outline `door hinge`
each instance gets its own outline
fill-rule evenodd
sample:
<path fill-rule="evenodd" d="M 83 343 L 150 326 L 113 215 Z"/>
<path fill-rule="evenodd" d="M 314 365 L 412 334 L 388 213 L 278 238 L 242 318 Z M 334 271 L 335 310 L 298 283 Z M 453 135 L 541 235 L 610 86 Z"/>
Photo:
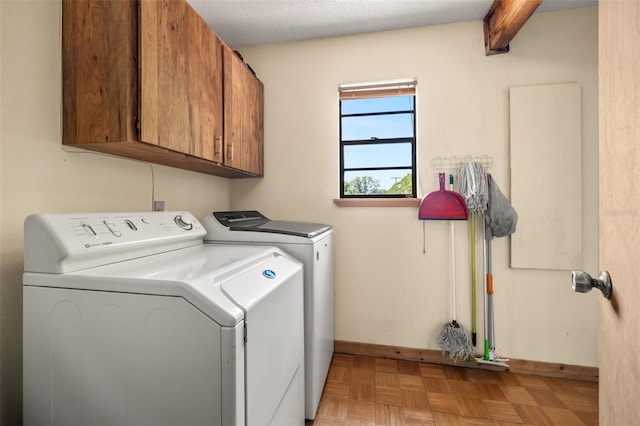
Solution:
<path fill-rule="evenodd" d="M 243 327 L 244 341 L 245 344 L 247 341 L 247 326 L 246 321 Z"/>

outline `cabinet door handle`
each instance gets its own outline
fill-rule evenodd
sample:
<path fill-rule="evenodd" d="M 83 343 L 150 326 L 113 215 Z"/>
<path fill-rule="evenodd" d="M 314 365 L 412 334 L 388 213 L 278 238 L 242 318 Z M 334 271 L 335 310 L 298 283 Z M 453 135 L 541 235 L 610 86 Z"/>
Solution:
<path fill-rule="evenodd" d="M 233 145 L 234 144 L 230 144 L 229 146 L 228 144 L 227 156 L 227 160 L 232 161 L 233 161 L 234 152 Z"/>
<path fill-rule="evenodd" d="M 219 136 L 215 138 L 214 149 L 214 155 L 217 157 L 222 155 L 223 144 L 222 143 L 222 136 Z"/>

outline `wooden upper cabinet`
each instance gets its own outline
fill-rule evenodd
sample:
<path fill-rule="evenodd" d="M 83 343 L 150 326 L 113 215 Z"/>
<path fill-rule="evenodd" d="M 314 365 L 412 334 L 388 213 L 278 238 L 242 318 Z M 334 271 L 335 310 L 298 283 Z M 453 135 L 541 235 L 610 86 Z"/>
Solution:
<path fill-rule="evenodd" d="M 264 90 L 262 84 L 244 62 L 227 46 L 223 44 L 224 66 L 224 119 L 225 131 L 224 135 L 225 155 L 225 164 L 235 168 L 246 170 L 259 176 L 263 176 L 263 142 Z"/>
<path fill-rule="evenodd" d="M 223 147 L 225 133 L 222 42 L 185 0 L 150 0 L 132 1 L 110 0 L 63 0 L 63 143 L 103 152 L 226 177 L 262 176 L 262 166 L 243 169 L 243 164 L 226 162 Z M 262 148 L 260 144 L 259 156 L 262 163 Z"/>

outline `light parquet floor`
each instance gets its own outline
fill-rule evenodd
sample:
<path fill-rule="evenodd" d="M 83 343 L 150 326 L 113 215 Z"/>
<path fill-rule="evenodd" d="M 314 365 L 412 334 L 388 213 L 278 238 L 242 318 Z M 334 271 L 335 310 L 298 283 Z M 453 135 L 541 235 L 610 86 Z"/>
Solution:
<path fill-rule="evenodd" d="M 315 421 L 307 421 L 305 426 L 380 425 L 398 426 L 404 425 L 598 425 L 598 384 L 584 381 L 559 379 L 500 371 L 493 371 L 345 354 L 335 354 L 333 358 Z"/>

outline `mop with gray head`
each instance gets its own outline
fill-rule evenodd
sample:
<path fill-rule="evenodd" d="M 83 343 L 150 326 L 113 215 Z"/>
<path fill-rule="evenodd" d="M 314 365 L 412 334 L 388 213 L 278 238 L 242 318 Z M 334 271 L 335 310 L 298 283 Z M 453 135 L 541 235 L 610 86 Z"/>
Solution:
<path fill-rule="evenodd" d="M 465 200 L 469 211 L 470 221 L 470 236 L 471 242 L 470 246 L 471 256 L 471 300 L 472 304 L 471 309 L 472 313 L 471 324 L 472 346 L 475 347 L 477 339 L 476 326 L 476 289 L 475 256 L 475 213 L 484 214 L 488 206 L 488 196 L 487 175 L 481 163 L 477 162 L 469 162 L 461 166 L 458 172 L 459 182 L 458 181 L 459 191 Z"/>
<path fill-rule="evenodd" d="M 451 322 L 444 325 L 441 332 L 436 341 L 443 353 L 448 352 L 451 359 L 466 359 L 474 356 L 474 350 L 470 334 L 462 327 L 457 323 L 456 292 L 456 272 L 455 261 L 456 257 L 455 248 L 455 227 L 453 221 L 449 221 L 450 233 L 450 259 L 451 273 L 450 277 L 451 291 L 451 305 L 453 317 Z M 451 174 L 449 182 L 453 192 L 453 177 Z"/>
<path fill-rule="evenodd" d="M 464 197 L 465 201 L 470 212 L 484 214 L 488 207 L 488 192 L 487 175 L 481 163 L 477 162 L 471 162 L 462 165 L 458 172 L 458 186 L 460 194 Z"/>
<path fill-rule="evenodd" d="M 466 359 L 474 356 L 474 351 L 472 345 L 470 334 L 454 320 L 453 321 L 444 325 L 440 334 L 436 340 L 443 354 L 448 351 L 450 359 Z"/>

